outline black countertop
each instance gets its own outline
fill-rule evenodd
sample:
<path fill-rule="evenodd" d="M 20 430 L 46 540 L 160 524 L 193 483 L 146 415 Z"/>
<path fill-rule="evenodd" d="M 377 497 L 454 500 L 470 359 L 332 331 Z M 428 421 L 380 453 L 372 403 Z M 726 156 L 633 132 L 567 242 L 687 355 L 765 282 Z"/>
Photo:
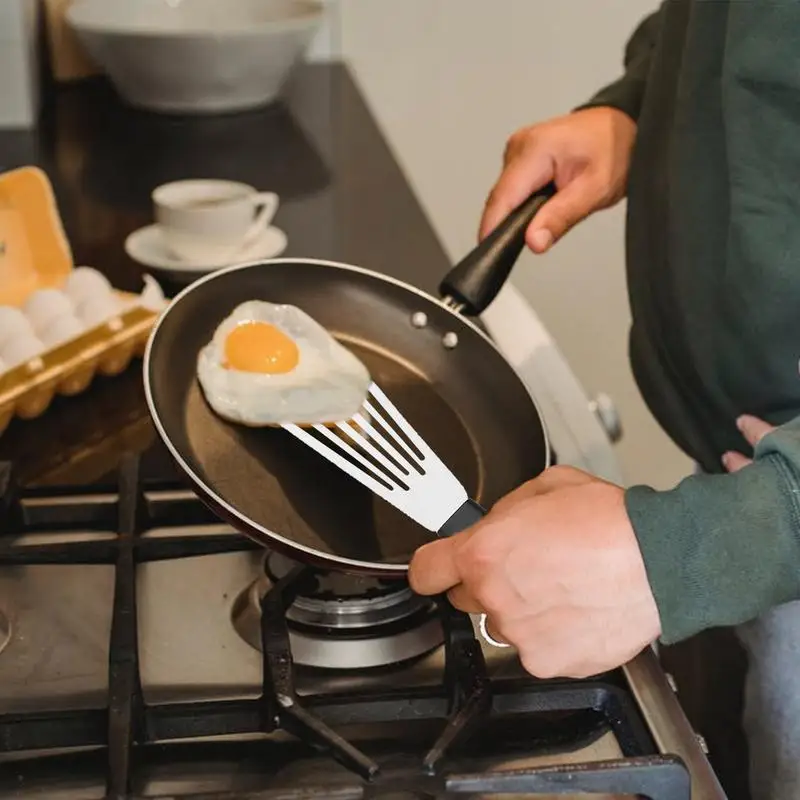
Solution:
<path fill-rule="evenodd" d="M 136 111 L 122 105 L 105 82 L 89 82 L 58 90 L 36 132 L 0 132 L 0 171 L 34 163 L 44 169 L 52 180 L 77 265 L 87 264 L 104 272 L 119 289 L 139 291 L 143 269 L 127 257 L 122 246 L 128 234 L 153 220 L 149 192 L 164 181 L 187 178 L 222 178 L 245 181 L 264 191 L 278 191 L 282 201 L 274 223 L 287 233 L 289 244 L 284 256 L 322 258 L 355 264 L 403 279 L 433 293 L 450 262 L 345 65 L 339 64 L 303 65 L 293 77 L 283 102 L 255 112 L 208 118 L 177 118 Z M 97 481 L 113 469 L 125 449 L 145 453 L 144 464 L 155 479 L 171 469 L 155 441 L 143 397 L 140 361 L 136 361 L 121 377 L 97 380 L 83 396 L 57 399 L 43 417 L 29 421 L 15 420 L 0 438 L 0 460 L 14 461 L 18 480 L 25 484 L 76 484 Z M 178 287 L 163 286 L 169 294 Z"/>

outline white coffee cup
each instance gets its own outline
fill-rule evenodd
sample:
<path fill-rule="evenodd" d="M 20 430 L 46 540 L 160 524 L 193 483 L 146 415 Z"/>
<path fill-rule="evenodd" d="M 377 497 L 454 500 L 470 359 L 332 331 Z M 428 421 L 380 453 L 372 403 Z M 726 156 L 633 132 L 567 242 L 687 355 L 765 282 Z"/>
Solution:
<path fill-rule="evenodd" d="M 259 192 L 253 187 L 237 181 L 210 180 L 184 180 L 161 185 L 152 192 L 155 217 L 167 247 L 176 258 L 202 266 L 224 266 L 246 255 L 247 248 L 254 244 L 273 219 L 279 204 L 279 196 L 271 192 Z"/>

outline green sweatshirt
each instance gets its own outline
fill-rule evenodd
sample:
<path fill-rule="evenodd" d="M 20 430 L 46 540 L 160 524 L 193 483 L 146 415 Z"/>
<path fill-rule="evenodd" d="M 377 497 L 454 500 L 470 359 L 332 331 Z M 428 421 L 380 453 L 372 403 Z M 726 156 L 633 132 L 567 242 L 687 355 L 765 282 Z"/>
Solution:
<path fill-rule="evenodd" d="M 780 603 L 800 598 L 800 141 L 800 2 L 783 0 L 668 0 L 635 31 L 626 49 L 624 77 L 597 94 L 588 105 L 617 107 L 639 123 L 628 188 L 627 251 L 629 293 L 633 320 L 630 339 L 631 362 L 640 390 L 655 417 L 678 445 L 709 473 L 721 473 L 720 456 L 727 450 L 750 450 L 735 427 L 736 416 L 748 412 L 781 426 L 757 448 L 755 463 L 736 475 L 711 474 L 689 477 L 672 490 L 660 493 L 639 485 L 627 490 L 626 501 L 661 616 L 664 642 L 674 642 L 708 627 L 741 623 Z"/>

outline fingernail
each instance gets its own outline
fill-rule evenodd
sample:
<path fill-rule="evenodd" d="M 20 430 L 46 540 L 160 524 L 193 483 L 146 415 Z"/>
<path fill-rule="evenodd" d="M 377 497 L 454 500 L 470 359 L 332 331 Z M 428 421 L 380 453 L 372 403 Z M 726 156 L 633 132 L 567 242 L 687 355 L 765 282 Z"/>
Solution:
<path fill-rule="evenodd" d="M 727 452 L 722 455 L 721 460 L 722 465 L 727 469 L 730 467 L 731 463 L 732 454 L 729 452 Z"/>
<path fill-rule="evenodd" d="M 534 232 L 532 236 L 532 244 L 535 250 L 541 253 L 545 252 L 553 245 L 553 237 L 550 231 L 545 229 L 541 229 Z"/>

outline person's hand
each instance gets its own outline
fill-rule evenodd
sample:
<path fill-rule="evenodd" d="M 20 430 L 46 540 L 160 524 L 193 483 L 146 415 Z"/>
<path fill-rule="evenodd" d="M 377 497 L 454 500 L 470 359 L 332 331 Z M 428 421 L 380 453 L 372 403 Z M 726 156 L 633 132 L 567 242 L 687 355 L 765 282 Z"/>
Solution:
<path fill-rule="evenodd" d="M 411 562 L 409 577 L 412 589 L 427 596 L 446 592 L 453 605 L 467 613 L 487 613 L 487 630 L 493 638 L 515 646 L 525 669 L 539 678 L 593 676 L 626 663 L 660 636 L 660 621 L 637 541 L 625 509 L 622 489 L 578 470 L 555 466 L 500 500 L 477 525 L 449 538 L 437 540 L 418 549 Z"/>
<path fill-rule="evenodd" d="M 531 194 L 554 180 L 559 191 L 539 212 L 527 230 L 526 243 L 536 253 L 544 253 L 569 230 L 592 212 L 612 206 L 625 196 L 631 155 L 636 134 L 636 123 L 623 112 L 607 107 L 598 107 L 579 111 L 519 130 L 510 137 L 504 155 L 504 166 L 500 177 L 489 195 L 481 221 L 479 238 L 483 239 L 504 218 Z"/>
<path fill-rule="evenodd" d="M 743 415 L 737 419 L 737 426 L 748 443 L 755 448 L 762 438 L 774 430 L 774 426 L 758 418 L 748 415 Z M 722 460 L 723 465 L 728 472 L 736 472 L 752 463 L 752 459 L 738 452 L 728 452 L 723 455 Z"/>

